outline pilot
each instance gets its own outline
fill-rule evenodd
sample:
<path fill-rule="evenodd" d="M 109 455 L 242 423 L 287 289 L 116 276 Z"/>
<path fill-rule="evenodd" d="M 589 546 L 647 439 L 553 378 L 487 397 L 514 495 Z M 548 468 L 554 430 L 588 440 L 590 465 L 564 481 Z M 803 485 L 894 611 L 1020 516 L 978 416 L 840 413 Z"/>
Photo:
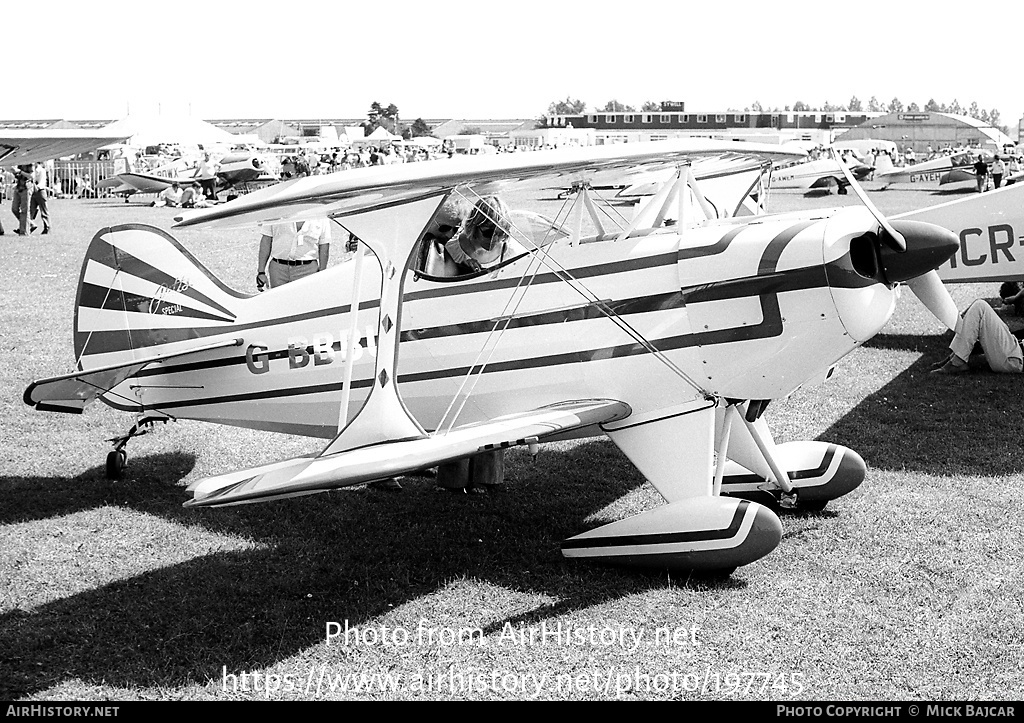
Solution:
<path fill-rule="evenodd" d="M 510 236 L 510 214 L 506 203 L 496 196 L 488 196 L 480 199 L 464 222 L 458 234 L 445 243 L 446 252 L 459 267 L 461 273 L 472 273 L 499 264 L 505 259 L 512 240 Z"/>
<path fill-rule="evenodd" d="M 421 238 L 421 260 L 420 267 L 424 273 L 433 276 L 456 276 L 462 273 L 445 249 L 448 242 L 455 236 L 472 210 L 469 204 L 463 197 L 453 194 L 444 202 L 430 222 Z"/>

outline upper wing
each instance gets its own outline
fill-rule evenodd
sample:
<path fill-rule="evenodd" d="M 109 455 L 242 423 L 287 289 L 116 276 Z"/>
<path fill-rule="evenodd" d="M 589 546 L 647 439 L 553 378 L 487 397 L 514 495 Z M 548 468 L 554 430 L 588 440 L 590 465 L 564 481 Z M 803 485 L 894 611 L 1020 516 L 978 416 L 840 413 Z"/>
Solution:
<path fill-rule="evenodd" d="M 90 152 L 103 146 L 124 141 L 128 136 L 121 134 L 112 135 L 103 131 L 81 130 L 34 130 L 8 130 L 0 134 L 0 159 L 3 165 L 16 165 L 40 162 L 62 157 Z"/>
<path fill-rule="evenodd" d="M 129 363 L 107 366 L 68 374 L 32 382 L 24 393 L 24 401 L 38 410 L 77 413 L 81 413 L 86 405 L 151 364 L 214 349 L 240 345 L 242 339 L 232 339 L 196 347 L 182 352 L 144 357 Z"/>
<path fill-rule="evenodd" d="M 624 174 L 670 168 L 685 163 L 714 158 L 788 160 L 803 157 L 803 152 L 784 149 L 773 145 L 699 139 L 678 140 L 478 156 L 356 169 L 325 175 L 301 178 L 248 194 L 232 202 L 177 218 L 179 226 L 232 226 L 358 213 L 443 193 L 457 186 L 470 185 L 481 194 L 495 193 L 505 186 L 523 181 L 556 180 L 562 185 L 583 180 L 597 185 L 607 178 L 620 182 Z"/>
<path fill-rule="evenodd" d="M 340 452 L 312 457 L 302 457 L 204 479 L 189 486 L 195 497 L 185 506 L 217 506 L 246 503 L 309 494 L 411 472 L 491 450 L 530 443 L 569 430 L 611 422 L 629 415 L 631 410 L 627 404 L 615 400 L 595 399 L 565 402 L 478 423 L 465 425 L 448 431 L 411 439 L 383 442 Z"/>

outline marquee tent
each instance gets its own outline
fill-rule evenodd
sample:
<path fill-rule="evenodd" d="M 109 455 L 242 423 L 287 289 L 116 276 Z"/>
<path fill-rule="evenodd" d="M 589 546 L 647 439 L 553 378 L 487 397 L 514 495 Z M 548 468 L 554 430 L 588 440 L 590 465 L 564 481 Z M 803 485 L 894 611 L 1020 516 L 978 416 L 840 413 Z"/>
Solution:
<path fill-rule="evenodd" d="M 236 136 L 204 121 L 186 116 L 140 116 L 131 115 L 107 125 L 102 132 L 122 135 L 127 137 L 126 145 L 139 148 L 161 144 L 175 144 L 187 146 L 202 146 L 232 145 L 239 142 Z"/>

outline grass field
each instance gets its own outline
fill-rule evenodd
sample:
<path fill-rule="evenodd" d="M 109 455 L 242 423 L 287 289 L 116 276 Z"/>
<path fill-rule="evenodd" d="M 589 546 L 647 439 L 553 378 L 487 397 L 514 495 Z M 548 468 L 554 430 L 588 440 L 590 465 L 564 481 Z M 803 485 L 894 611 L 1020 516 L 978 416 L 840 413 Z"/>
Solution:
<path fill-rule="evenodd" d="M 360 487 L 282 502 L 213 510 L 183 510 L 184 486 L 199 477 L 318 450 L 323 442 L 190 422 L 170 423 L 132 442 L 125 480 L 105 480 L 106 439 L 124 433 L 134 420 L 97 404 L 81 416 L 37 413 L 21 401 L 30 380 L 72 370 L 72 311 L 81 258 L 92 235 L 103 226 L 138 220 L 169 229 L 174 211 L 108 200 L 53 200 L 54 233 L 22 239 L 10 233 L 12 217 L 5 206 L 2 245 L 9 268 L 0 284 L 0 505 L 0 699 L 470 699 L 1015 700 L 1024 688 L 1024 605 L 1022 587 L 1021 379 L 985 373 L 955 378 L 928 376 L 928 364 L 943 354 L 949 337 L 908 292 L 882 334 L 843 360 L 831 381 L 771 405 L 768 415 L 777 440 L 822 439 L 849 446 L 868 462 L 868 476 L 862 487 L 816 514 L 783 514 L 784 537 L 777 551 L 717 582 L 565 561 L 558 548 L 563 538 L 659 504 L 660 499 L 609 441 L 591 440 L 547 445 L 536 462 L 520 448 L 507 454 L 507 488 L 499 493 L 457 496 L 435 490 L 431 479 L 406 478 L 399 494 Z M 218 275 L 250 292 L 258 240 L 254 229 L 224 232 L 171 231 Z M 874 202 L 888 214 L 952 199 L 923 191 L 881 191 L 867 183 Z M 774 192 L 772 210 L 856 203 L 856 197 Z M 952 286 L 958 306 L 997 294 L 994 286 Z M 511 200 L 554 215 L 553 193 L 541 191 Z"/>

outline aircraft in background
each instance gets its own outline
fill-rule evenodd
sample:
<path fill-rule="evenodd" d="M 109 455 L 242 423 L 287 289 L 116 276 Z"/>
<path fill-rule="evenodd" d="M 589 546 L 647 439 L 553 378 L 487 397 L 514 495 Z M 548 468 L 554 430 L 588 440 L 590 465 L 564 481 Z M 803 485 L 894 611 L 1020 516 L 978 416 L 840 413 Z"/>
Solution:
<path fill-rule="evenodd" d="M 98 231 L 86 253 L 76 302 L 74 341 L 77 372 L 31 383 L 23 399 L 40 410 L 80 413 L 97 398 L 139 420 L 108 455 L 108 472 L 121 473 L 128 439 L 157 420 L 192 419 L 329 439 L 323 452 L 217 475 L 191 484 L 189 507 L 214 507 L 301 496 L 438 466 L 438 476 L 462 485 L 500 478 L 505 448 L 587 435 L 607 435 L 662 495 L 666 505 L 576 535 L 561 544 L 564 556 L 668 569 L 730 570 L 768 554 L 782 539 L 777 512 L 751 498 L 816 510 L 856 487 L 867 473 L 863 459 L 847 447 L 820 441 L 774 442 L 764 413 L 771 401 L 828 378 L 837 362 L 879 332 L 894 311 L 897 284 L 927 279 L 958 247 L 954 234 L 928 223 L 888 220 L 870 205 L 796 213 L 736 216 L 742 198 L 712 205 L 691 169 L 699 160 L 747 158 L 752 166 L 795 157 L 777 146 L 688 140 L 466 158 L 454 163 L 372 167 L 287 182 L 181 218 L 178 225 L 210 228 L 330 217 L 372 251 L 266 293 L 248 296 L 228 289 L 165 231 L 132 223 Z M 562 234 L 512 234 L 522 248 L 492 267 L 454 277 L 428 274 L 432 240 L 426 236 L 446 199 L 457 193 L 470 199 L 553 176 L 581 188 Z M 671 174 L 624 228 L 583 235 L 589 183 L 638 167 Z M 940 284 L 920 297 L 947 326 L 955 321 L 956 309 Z M 663 223 L 672 208 L 677 222 Z"/>
<path fill-rule="evenodd" d="M 957 252 L 938 268 L 938 274 L 944 283 L 974 283 L 981 282 L 1024 281 L 1024 184 L 1017 183 L 1009 186 L 899 215 L 893 218 L 923 221 L 941 226 L 956 234 L 960 244 Z"/>
<path fill-rule="evenodd" d="M 986 150 L 976 149 L 968 149 L 947 155 L 942 155 L 920 163 L 897 167 L 877 172 L 873 179 L 883 183 L 885 188 L 894 183 L 904 183 L 925 185 L 946 186 L 953 184 L 963 184 L 975 188 L 977 183 L 974 165 L 980 157 L 990 163 L 994 157 L 994 153 Z M 1004 176 L 1003 184 L 1012 185 L 1024 177 L 1024 172 L 1008 173 Z"/>
<path fill-rule="evenodd" d="M 873 171 L 872 167 L 860 161 L 854 152 L 847 154 L 837 153 L 833 147 L 827 145 L 824 150 L 824 156 L 818 159 L 776 166 L 771 174 L 770 189 L 781 189 L 825 190 L 830 192 L 834 186 L 839 194 L 846 194 L 850 184 L 840 165 L 845 166 L 856 180 L 864 180 Z"/>
<path fill-rule="evenodd" d="M 176 181 L 182 187 L 199 185 L 199 180 L 192 175 L 170 175 L 168 171 L 180 168 L 182 160 L 176 159 L 151 173 L 133 172 L 124 172 L 100 181 L 96 184 L 96 189 L 107 189 L 111 194 L 124 195 L 125 202 L 129 202 L 129 197 L 137 193 L 146 194 L 158 194 Z M 231 153 L 220 159 L 220 169 L 217 176 L 218 181 L 217 192 L 230 191 L 239 185 L 247 189 L 251 185 L 262 185 L 279 182 L 279 178 L 271 173 L 266 159 L 257 153 Z"/>
<path fill-rule="evenodd" d="M 125 136 L 101 131 L 72 129 L 62 130 L 28 129 L 30 130 L 0 130 L 0 165 L 10 166 L 41 162 L 81 154 L 89 153 L 101 147 L 125 140 Z"/>

